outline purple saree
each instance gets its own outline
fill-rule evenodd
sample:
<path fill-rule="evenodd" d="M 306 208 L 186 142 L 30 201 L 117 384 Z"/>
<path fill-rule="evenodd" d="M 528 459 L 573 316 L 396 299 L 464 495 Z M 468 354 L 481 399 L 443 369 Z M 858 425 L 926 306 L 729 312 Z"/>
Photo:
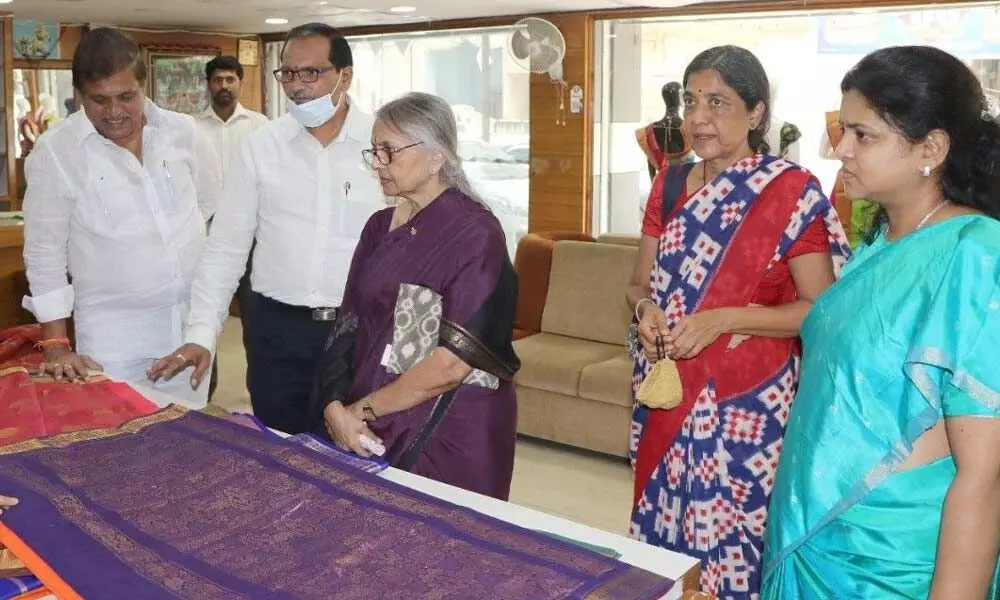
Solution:
<path fill-rule="evenodd" d="M 394 316 L 400 284 L 409 283 L 429 288 L 442 295 L 442 335 L 447 323 L 449 335 L 439 341 L 471 366 L 496 375 L 501 380 L 498 390 L 463 384 L 455 392 L 450 408 L 417 457 L 411 472 L 472 491 L 507 500 L 512 476 L 516 427 L 516 400 L 512 375 L 520 366 L 511 344 L 517 285 L 501 225 L 488 210 L 456 189 L 448 189 L 406 224 L 389 232 L 393 209 L 381 210 L 369 220 L 357 245 L 340 311 L 318 371 L 312 409 L 318 435 L 327 436 L 321 413 L 335 399 L 348 405 L 398 379 L 381 364 L 384 351 L 393 341 Z M 428 421 L 436 401 L 431 400 L 405 411 L 381 417 L 371 424 L 371 430 L 384 441 L 388 463 L 397 466 Z"/>
<path fill-rule="evenodd" d="M 60 598 L 122 598 L 206 600 L 328 598 L 343 600 L 380 598 L 629 599 L 659 598 L 673 586 L 668 580 L 580 548 L 447 503 L 342 464 L 308 448 L 210 416 L 171 407 L 111 430 L 93 430 L 20 443 L 0 449 L 0 494 L 15 496 L 22 501 L 0 517 L 0 541 L 15 536 L 33 553 L 36 564 L 24 560 Z"/>

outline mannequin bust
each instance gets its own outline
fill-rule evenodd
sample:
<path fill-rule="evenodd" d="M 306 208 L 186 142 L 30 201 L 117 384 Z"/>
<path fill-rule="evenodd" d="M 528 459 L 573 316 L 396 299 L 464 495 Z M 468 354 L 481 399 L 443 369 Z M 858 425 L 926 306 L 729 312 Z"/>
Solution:
<path fill-rule="evenodd" d="M 683 120 L 680 113 L 682 85 L 676 82 L 669 82 L 662 87 L 661 94 L 665 107 L 665 114 L 661 119 L 635 131 L 637 142 L 647 158 L 650 177 L 654 177 L 657 171 L 672 163 L 683 162 L 689 157 L 691 150 L 683 131 Z"/>

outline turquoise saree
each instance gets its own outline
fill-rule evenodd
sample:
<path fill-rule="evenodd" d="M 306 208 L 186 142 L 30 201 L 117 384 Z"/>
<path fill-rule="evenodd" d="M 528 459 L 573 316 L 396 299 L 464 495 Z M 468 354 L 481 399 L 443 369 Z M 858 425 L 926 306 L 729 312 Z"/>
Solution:
<path fill-rule="evenodd" d="M 950 456 L 917 468 L 899 471 L 919 436 L 943 418 L 967 416 L 1000 418 L 1000 371 L 997 360 L 1000 332 L 1000 222 L 981 216 L 961 216 L 919 230 L 893 243 L 880 236 L 870 245 L 863 245 L 844 269 L 841 280 L 818 299 L 802 327 L 803 363 L 798 395 L 793 403 L 773 492 L 765 537 L 763 598 L 769 600 L 927 598 L 933 574 L 943 502 L 957 469 Z"/>

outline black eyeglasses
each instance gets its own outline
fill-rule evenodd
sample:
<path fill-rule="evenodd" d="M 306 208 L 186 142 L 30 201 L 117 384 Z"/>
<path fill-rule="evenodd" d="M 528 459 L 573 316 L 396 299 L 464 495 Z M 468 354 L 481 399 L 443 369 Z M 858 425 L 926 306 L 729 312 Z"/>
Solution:
<path fill-rule="evenodd" d="M 422 142 L 417 142 L 398 148 L 393 148 L 386 146 L 374 146 L 369 149 L 362 150 L 362 154 L 365 161 L 372 167 L 376 167 L 376 162 L 381 166 L 388 166 L 391 162 L 394 155 L 405 150 L 422 144 Z"/>
<path fill-rule="evenodd" d="M 273 74 L 278 81 L 282 83 L 288 83 L 297 78 L 304 83 L 312 83 L 318 80 L 321 75 L 333 70 L 337 67 L 332 67 L 314 68 L 292 69 L 282 68 L 274 70 Z"/>

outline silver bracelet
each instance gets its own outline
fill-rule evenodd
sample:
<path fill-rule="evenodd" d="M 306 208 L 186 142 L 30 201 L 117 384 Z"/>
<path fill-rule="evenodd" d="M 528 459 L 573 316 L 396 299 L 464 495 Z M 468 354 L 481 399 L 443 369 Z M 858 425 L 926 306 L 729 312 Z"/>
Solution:
<path fill-rule="evenodd" d="M 639 308 L 644 302 L 648 302 L 656 306 L 656 302 L 650 298 L 646 297 L 640 299 L 636 304 L 634 314 L 637 322 L 641 321 L 641 317 L 639 314 Z"/>

